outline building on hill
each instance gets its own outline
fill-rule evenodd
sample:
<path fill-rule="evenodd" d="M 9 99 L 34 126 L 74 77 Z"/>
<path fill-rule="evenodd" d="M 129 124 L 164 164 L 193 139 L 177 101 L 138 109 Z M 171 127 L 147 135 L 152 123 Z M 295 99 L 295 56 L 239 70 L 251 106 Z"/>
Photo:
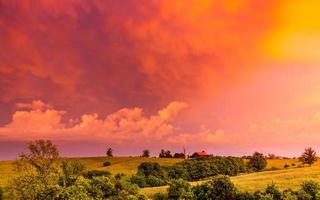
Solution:
<path fill-rule="evenodd" d="M 203 150 L 204 151 L 198 152 L 196 152 L 191 155 L 191 158 L 203 157 L 207 157 L 210 156 L 208 153 Z"/>

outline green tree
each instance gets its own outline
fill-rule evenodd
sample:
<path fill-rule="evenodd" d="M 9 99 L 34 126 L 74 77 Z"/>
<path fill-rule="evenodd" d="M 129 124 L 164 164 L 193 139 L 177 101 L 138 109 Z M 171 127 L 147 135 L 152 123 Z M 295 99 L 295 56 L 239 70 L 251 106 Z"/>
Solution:
<path fill-rule="evenodd" d="M 307 164 L 311 165 L 318 160 L 317 159 L 316 151 L 310 147 L 308 148 L 306 148 L 304 152 L 299 159 L 302 163 L 303 161 L 303 164 Z"/>
<path fill-rule="evenodd" d="M 59 152 L 56 146 L 51 141 L 47 140 L 36 140 L 38 141 L 31 142 L 29 143 L 28 148 L 28 152 L 26 153 L 22 153 L 19 157 L 19 159 L 14 162 L 14 164 L 16 168 L 16 170 L 21 171 L 35 170 L 41 175 L 45 176 L 49 174 L 49 173 L 56 172 L 57 167 L 59 163 Z"/>
<path fill-rule="evenodd" d="M 193 200 L 194 198 L 191 185 L 186 181 L 182 179 L 176 179 L 178 180 L 173 180 L 169 183 L 168 194 L 169 199 L 176 200 Z"/>
<path fill-rule="evenodd" d="M 262 153 L 256 152 L 249 158 L 248 164 L 247 162 L 248 167 L 254 169 L 255 171 L 259 171 L 263 169 L 267 166 L 267 161 Z"/>
<path fill-rule="evenodd" d="M 112 148 L 108 148 L 106 152 L 107 157 L 113 157 L 113 149 Z"/>
<path fill-rule="evenodd" d="M 228 176 L 218 175 L 206 183 L 203 184 L 199 186 L 194 187 L 193 192 L 194 190 L 195 199 L 198 200 L 235 200 L 236 196 L 237 196 L 236 189 L 234 185 Z"/>
<path fill-rule="evenodd" d="M 150 152 L 147 148 L 146 150 L 143 150 L 142 157 L 150 157 Z"/>

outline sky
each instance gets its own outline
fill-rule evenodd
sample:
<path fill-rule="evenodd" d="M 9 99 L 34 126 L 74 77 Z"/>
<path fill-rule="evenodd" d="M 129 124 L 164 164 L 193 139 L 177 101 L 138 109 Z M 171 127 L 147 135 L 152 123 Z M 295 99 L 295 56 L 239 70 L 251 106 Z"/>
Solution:
<path fill-rule="evenodd" d="M 106 0 L 42 0 L 8 1 L 0 0 L 0 159 L 13 159 L 24 149 L 27 142 L 39 139 L 49 139 L 58 145 L 62 156 L 93 156 L 104 155 L 107 147 L 113 147 L 115 156 L 140 155 L 143 149 L 149 149 L 152 155 L 157 155 L 161 149 L 169 149 L 173 152 L 181 152 L 185 147 L 188 153 L 203 150 L 215 155 L 247 155 L 257 151 L 285 156 L 299 156 L 306 146 L 320 151 L 320 14 L 318 10 L 320 3 L 315 1 L 285 0 L 256 1 L 252 0 L 230 0 L 226 1 L 206 0 Z"/>

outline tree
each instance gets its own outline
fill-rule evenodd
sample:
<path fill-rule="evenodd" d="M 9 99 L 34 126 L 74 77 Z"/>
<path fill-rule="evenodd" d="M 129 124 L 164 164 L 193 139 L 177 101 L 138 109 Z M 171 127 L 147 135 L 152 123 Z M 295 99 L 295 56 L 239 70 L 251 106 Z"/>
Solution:
<path fill-rule="evenodd" d="M 221 175 L 219 175 L 214 177 L 209 181 L 203 184 L 194 187 L 193 189 L 195 197 L 196 200 L 234 200 L 236 197 L 236 189 L 234 185 L 231 181 L 229 177 Z"/>
<path fill-rule="evenodd" d="M 263 154 L 258 152 L 255 152 L 250 158 L 247 165 L 251 168 L 257 171 L 259 171 L 263 169 L 267 166 L 267 162 Z"/>
<path fill-rule="evenodd" d="M 18 170 L 22 171 L 26 171 L 31 168 L 31 169 L 34 168 L 40 175 L 44 175 L 45 176 L 52 172 L 55 172 L 59 159 L 59 152 L 56 146 L 51 141 L 47 140 L 36 140 L 38 141 L 31 142 L 29 143 L 28 148 L 29 152 L 27 153 L 22 153 L 19 160 L 15 161 L 15 165 Z"/>
<path fill-rule="evenodd" d="M 106 152 L 107 157 L 113 157 L 113 149 L 112 148 L 108 148 Z"/>
<path fill-rule="evenodd" d="M 146 149 L 147 150 L 143 150 L 142 157 L 150 157 L 150 151 Z"/>
<path fill-rule="evenodd" d="M 169 187 L 167 190 L 169 199 L 176 200 L 181 200 L 179 199 L 188 200 L 193 200 L 194 198 L 191 185 L 186 181 L 182 179 L 175 179 L 177 180 L 173 180 L 169 183 Z"/>
<path fill-rule="evenodd" d="M 317 162 L 317 158 L 316 151 L 310 147 L 308 148 L 306 148 L 304 152 L 299 159 L 302 163 L 303 161 L 303 164 L 307 164 L 312 165 L 316 160 Z"/>
<path fill-rule="evenodd" d="M 166 151 L 162 149 L 161 148 L 161 152 L 159 154 L 159 158 L 172 158 L 171 152 L 168 150 Z"/>
<path fill-rule="evenodd" d="M 176 158 L 183 158 L 184 159 L 185 158 L 185 154 L 183 153 L 175 153 L 173 157 Z"/>

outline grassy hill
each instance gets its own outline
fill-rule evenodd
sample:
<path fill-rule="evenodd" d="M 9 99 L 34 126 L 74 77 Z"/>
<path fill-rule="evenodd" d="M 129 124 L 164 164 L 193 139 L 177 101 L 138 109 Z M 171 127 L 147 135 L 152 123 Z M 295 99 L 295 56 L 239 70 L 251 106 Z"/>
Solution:
<path fill-rule="evenodd" d="M 279 160 L 268 160 L 268 164 L 267 169 L 275 168 L 282 169 L 280 170 L 266 171 L 262 172 L 247 174 L 231 177 L 232 182 L 242 191 L 246 191 L 253 192 L 257 190 L 261 190 L 265 189 L 267 185 L 274 183 L 278 186 L 280 190 L 284 190 L 290 188 L 294 190 L 298 189 L 302 182 L 306 180 L 315 180 L 320 181 L 320 162 L 318 162 L 314 165 L 310 167 L 296 167 L 302 164 L 296 160 L 292 159 L 281 159 Z M 146 188 L 141 189 L 141 193 L 143 193 L 150 197 L 154 194 L 158 192 L 166 192 L 167 186 L 162 187 Z M 200 184 L 205 181 L 200 181 L 196 182 L 193 182 L 190 184 L 195 185 Z M 288 169 L 284 169 L 285 164 L 292 166 Z M 293 168 L 292 164 L 296 165 Z"/>
<path fill-rule="evenodd" d="M 109 171 L 114 174 L 119 173 L 132 174 L 136 173 L 138 166 L 143 162 L 157 162 L 163 166 L 168 166 L 173 165 L 178 162 L 180 162 L 184 159 L 161 158 L 153 158 L 131 157 L 114 157 L 110 158 L 102 157 L 88 157 L 84 158 L 69 158 L 72 159 L 77 159 L 81 161 L 85 166 L 87 170 L 105 170 Z M 0 186 L 5 186 L 7 182 L 14 174 L 12 163 L 14 161 L 0 161 Z M 111 162 L 111 166 L 103 167 L 102 164 L 106 161 Z"/>
<path fill-rule="evenodd" d="M 232 180 L 239 189 L 245 191 L 251 191 L 262 190 L 269 184 L 273 183 L 277 184 L 279 188 L 283 190 L 288 188 L 297 189 L 302 182 L 309 179 L 320 180 L 320 161 L 311 167 L 301 167 L 297 168 L 300 164 L 297 160 L 291 159 L 279 159 L 277 160 L 268 160 L 268 165 L 266 169 L 277 168 L 282 170 L 271 171 L 267 171 L 256 173 L 242 175 L 231 178 Z M 143 162 L 157 162 L 163 166 L 169 166 L 181 161 L 183 159 L 154 158 L 126 157 L 115 157 L 111 158 L 99 157 L 89 157 L 87 158 L 69 158 L 72 159 L 79 159 L 86 167 L 89 170 L 97 169 L 98 170 L 107 170 L 114 174 L 119 173 L 132 174 L 136 173 L 138 165 Z M 12 166 L 12 161 L 0 161 L 0 186 L 5 186 L 10 177 L 14 175 L 14 172 Z M 157 192 L 165 192 L 167 187 L 155 187 L 153 188 L 147 188 L 141 189 L 141 192 L 151 196 Z M 107 167 L 103 167 L 102 164 L 104 161 L 108 161 L 112 163 L 112 165 Z M 285 164 L 289 165 L 290 169 L 284 169 Z M 202 182 L 193 182 L 192 185 L 196 185 Z M 292 166 L 293 163 L 296 166 Z"/>

